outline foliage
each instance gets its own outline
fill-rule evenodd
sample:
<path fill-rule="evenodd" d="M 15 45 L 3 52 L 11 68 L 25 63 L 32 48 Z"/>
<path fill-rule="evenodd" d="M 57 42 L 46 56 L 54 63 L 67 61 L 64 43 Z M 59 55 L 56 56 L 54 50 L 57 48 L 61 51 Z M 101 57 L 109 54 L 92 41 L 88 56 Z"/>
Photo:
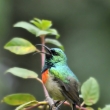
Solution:
<path fill-rule="evenodd" d="M 34 46 L 28 41 L 22 38 L 14 37 L 16 38 L 14 38 L 7 43 L 4 48 L 16 54 L 21 55 L 31 53 L 35 51 L 36 51 L 36 47 Z"/>
<path fill-rule="evenodd" d="M 56 29 L 51 28 L 52 26 L 52 22 L 48 20 L 41 20 L 37 18 L 34 18 L 34 19 L 30 21 L 30 23 L 23 21 L 19 22 L 14 25 L 14 27 L 17 27 L 25 29 L 31 33 L 35 35 L 35 37 L 39 38 L 41 39 L 41 43 L 44 44 L 50 43 L 55 45 L 64 50 L 64 48 L 62 44 L 57 40 L 60 36 Z M 16 106 L 14 105 L 20 105 L 15 109 L 18 110 L 27 110 L 31 109 L 35 107 L 39 107 L 39 109 L 43 109 L 43 106 L 46 105 L 48 109 L 48 104 L 50 104 L 46 101 L 37 101 L 35 97 L 32 95 L 24 93 L 21 93 L 17 94 L 12 94 L 7 96 L 3 98 L 2 102 L 4 102 L 10 105 Z M 94 104 L 96 104 L 99 98 L 99 87 L 98 83 L 95 78 L 91 77 L 89 79 L 82 84 L 81 89 L 81 93 L 80 97 L 83 98 L 83 101 L 81 105 L 80 110 L 83 107 L 83 110 L 94 110 L 91 106 Z M 15 37 L 9 41 L 4 47 L 6 49 L 15 54 L 19 55 L 23 55 L 35 52 L 39 52 L 40 50 L 38 49 L 31 43 L 27 40 L 19 37 Z M 7 70 L 6 73 L 10 73 L 16 76 L 27 79 L 29 78 L 33 78 L 42 83 L 41 79 L 39 78 L 38 77 L 37 73 L 34 72 L 30 70 L 22 68 L 16 67 L 14 67 Z M 104 107 L 106 108 L 98 108 L 98 110 L 110 110 L 110 105 L 108 105 Z M 56 39 L 44 38 L 48 36 L 46 35 L 55 35 L 56 37 Z M 41 55 L 42 59 L 42 62 L 44 62 L 44 56 Z M 85 109 L 83 106 L 86 105 Z M 43 46 L 42 49 L 43 51 Z M 64 104 L 66 104 L 65 102 Z M 45 89 L 44 90 L 45 92 Z"/>
<path fill-rule="evenodd" d="M 26 94 L 22 93 L 18 93 L 20 94 L 15 94 L 9 95 L 5 97 L 4 97 L 2 101 L 5 102 L 10 105 L 15 105 L 13 106 L 17 105 L 20 105 L 30 101 L 36 100 L 35 97 L 29 94 L 24 93 Z"/>
<path fill-rule="evenodd" d="M 81 88 L 81 90 L 82 96 L 86 105 L 92 105 L 96 103 L 98 101 L 99 97 L 99 86 L 97 82 L 94 78 L 90 77 L 87 81 L 84 82 Z"/>
<path fill-rule="evenodd" d="M 12 73 L 14 75 L 25 79 L 30 78 L 37 78 L 38 77 L 37 73 L 34 72 L 29 70 L 17 67 L 14 67 L 9 69 L 5 72 L 8 73 Z"/>

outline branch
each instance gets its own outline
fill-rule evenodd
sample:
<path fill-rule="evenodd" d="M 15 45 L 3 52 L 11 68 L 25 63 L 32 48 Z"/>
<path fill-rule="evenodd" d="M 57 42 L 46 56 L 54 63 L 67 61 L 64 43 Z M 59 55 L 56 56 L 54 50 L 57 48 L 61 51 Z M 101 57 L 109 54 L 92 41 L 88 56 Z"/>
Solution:
<path fill-rule="evenodd" d="M 48 92 L 43 83 L 42 84 L 43 88 L 46 100 L 51 107 L 54 105 L 54 101 L 52 99 L 49 95 Z M 52 108 L 52 110 L 53 110 L 53 109 Z"/>
<path fill-rule="evenodd" d="M 28 107 L 22 110 L 30 110 L 36 107 L 41 108 L 43 108 L 44 105 L 48 106 L 46 105 L 50 104 L 46 101 L 43 101 L 39 102 L 35 105 Z M 80 110 L 88 110 L 85 108 L 80 106 L 80 108 L 77 104 L 76 107 L 76 108 Z M 58 110 L 58 108 L 53 105 L 52 108 L 52 110 Z M 69 104 L 66 100 L 66 102 L 64 102 L 64 104 L 70 106 L 70 102 Z"/>
<path fill-rule="evenodd" d="M 45 54 L 41 54 L 41 66 L 43 69 L 45 58 Z M 40 39 L 41 37 L 41 44 L 45 45 L 45 36 L 41 36 Z M 45 52 L 45 49 L 42 45 L 42 52 Z"/>
<path fill-rule="evenodd" d="M 38 107 L 42 105 L 48 105 L 48 102 L 44 101 L 40 102 L 37 102 L 39 103 L 33 106 L 31 106 L 29 107 L 24 109 L 24 110 L 28 110 L 32 109 L 36 107 Z"/>
<path fill-rule="evenodd" d="M 80 110 L 87 110 L 87 109 L 81 106 L 76 105 L 76 108 Z M 70 106 L 70 102 L 69 104 L 66 100 L 64 103 L 64 104 Z M 84 102 L 83 101 L 83 103 L 84 103 Z"/>
<path fill-rule="evenodd" d="M 83 107 L 76 105 L 76 108 L 80 110 L 88 110 L 84 107 Z"/>
<path fill-rule="evenodd" d="M 42 84 L 43 88 L 46 99 L 47 102 L 48 100 L 49 105 L 52 107 L 54 104 L 54 102 L 49 95 L 48 92 L 43 83 Z M 41 54 L 41 65 L 43 69 L 45 58 L 45 54 Z M 41 37 L 41 42 L 44 46 L 45 44 L 45 36 L 41 36 L 40 39 Z M 45 49 L 42 45 L 42 52 L 45 52 Z M 40 80 L 40 82 L 41 82 L 41 81 Z"/>

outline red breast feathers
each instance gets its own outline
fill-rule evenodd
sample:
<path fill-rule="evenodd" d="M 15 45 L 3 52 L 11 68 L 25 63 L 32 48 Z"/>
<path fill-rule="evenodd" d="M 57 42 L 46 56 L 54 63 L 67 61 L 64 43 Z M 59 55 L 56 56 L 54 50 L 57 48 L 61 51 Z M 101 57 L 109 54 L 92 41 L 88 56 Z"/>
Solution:
<path fill-rule="evenodd" d="M 48 73 L 49 73 L 48 69 L 46 70 L 42 73 L 42 80 L 44 84 L 45 84 L 48 78 Z"/>

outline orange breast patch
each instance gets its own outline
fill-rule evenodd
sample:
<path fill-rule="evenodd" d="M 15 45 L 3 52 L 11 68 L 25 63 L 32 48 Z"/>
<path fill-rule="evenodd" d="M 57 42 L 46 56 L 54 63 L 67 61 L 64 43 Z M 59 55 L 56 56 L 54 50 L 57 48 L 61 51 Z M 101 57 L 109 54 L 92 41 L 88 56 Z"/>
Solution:
<path fill-rule="evenodd" d="M 42 80 L 44 84 L 45 84 L 48 78 L 48 73 L 49 73 L 48 69 L 42 73 Z"/>

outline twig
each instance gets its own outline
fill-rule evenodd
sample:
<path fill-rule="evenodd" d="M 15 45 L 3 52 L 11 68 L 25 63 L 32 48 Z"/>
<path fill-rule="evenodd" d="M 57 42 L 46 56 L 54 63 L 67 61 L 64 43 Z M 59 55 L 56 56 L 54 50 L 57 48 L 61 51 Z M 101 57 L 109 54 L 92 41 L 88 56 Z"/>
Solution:
<path fill-rule="evenodd" d="M 76 108 L 80 110 L 88 110 L 86 108 L 82 107 L 84 105 L 80 106 L 76 105 Z M 70 102 L 69 104 L 66 100 L 64 103 L 64 104 L 70 106 Z M 83 104 L 84 104 L 84 103 L 83 102 Z"/>
<path fill-rule="evenodd" d="M 88 110 L 84 107 L 83 107 L 76 105 L 76 108 L 80 110 Z"/>
<path fill-rule="evenodd" d="M 45 59 L 45 55 L 43 54 L 41 54 L 41 66 L 43 69 Z M 45 44 L 45 36 L 41 36 L 40 39 L 41 37 L 41 42 L 44 46 Z M 45 49 L 42 45 L 42 52 L 45 52 Z"/>
<path fill-rule="evenodd" d="M 30 110 L 36 107 L 43 105 L 47 105 L 49 103 L 45 101 L 41 101 L 43 102 L 37 102 L 39 103 L 33 106 L 31 106 L 27 108 L 23 109 L 24 110 Z"/>
<path fill-rule="evenodd" d="M 36 79 L 42 84 L 43 84 L 42 80 L 41 79 L 37 77 Z"/>
<path fill-rule="evenodd" d="M 66 100 L 64 103 L 64 104 L 70 106 L 70 102 L 69 104 Z"/>
<path fill-rule="evenodd" d="M 44 85 L 42 82 L 42 84 L 43 88 L 46 99 L 46 102 L 47 100 L 50 106 L 54 105 L 54 102 L 50 97 L 47 90 Z M 45 54 L 41 54 L 41 65 L 43 69 L 45 58 Z M 45 36 L 41 36 L 41 42 L 44 46 L 45 44 Z M 45 52 L 45 49 L 42 45 L 42 52 Z"/>

